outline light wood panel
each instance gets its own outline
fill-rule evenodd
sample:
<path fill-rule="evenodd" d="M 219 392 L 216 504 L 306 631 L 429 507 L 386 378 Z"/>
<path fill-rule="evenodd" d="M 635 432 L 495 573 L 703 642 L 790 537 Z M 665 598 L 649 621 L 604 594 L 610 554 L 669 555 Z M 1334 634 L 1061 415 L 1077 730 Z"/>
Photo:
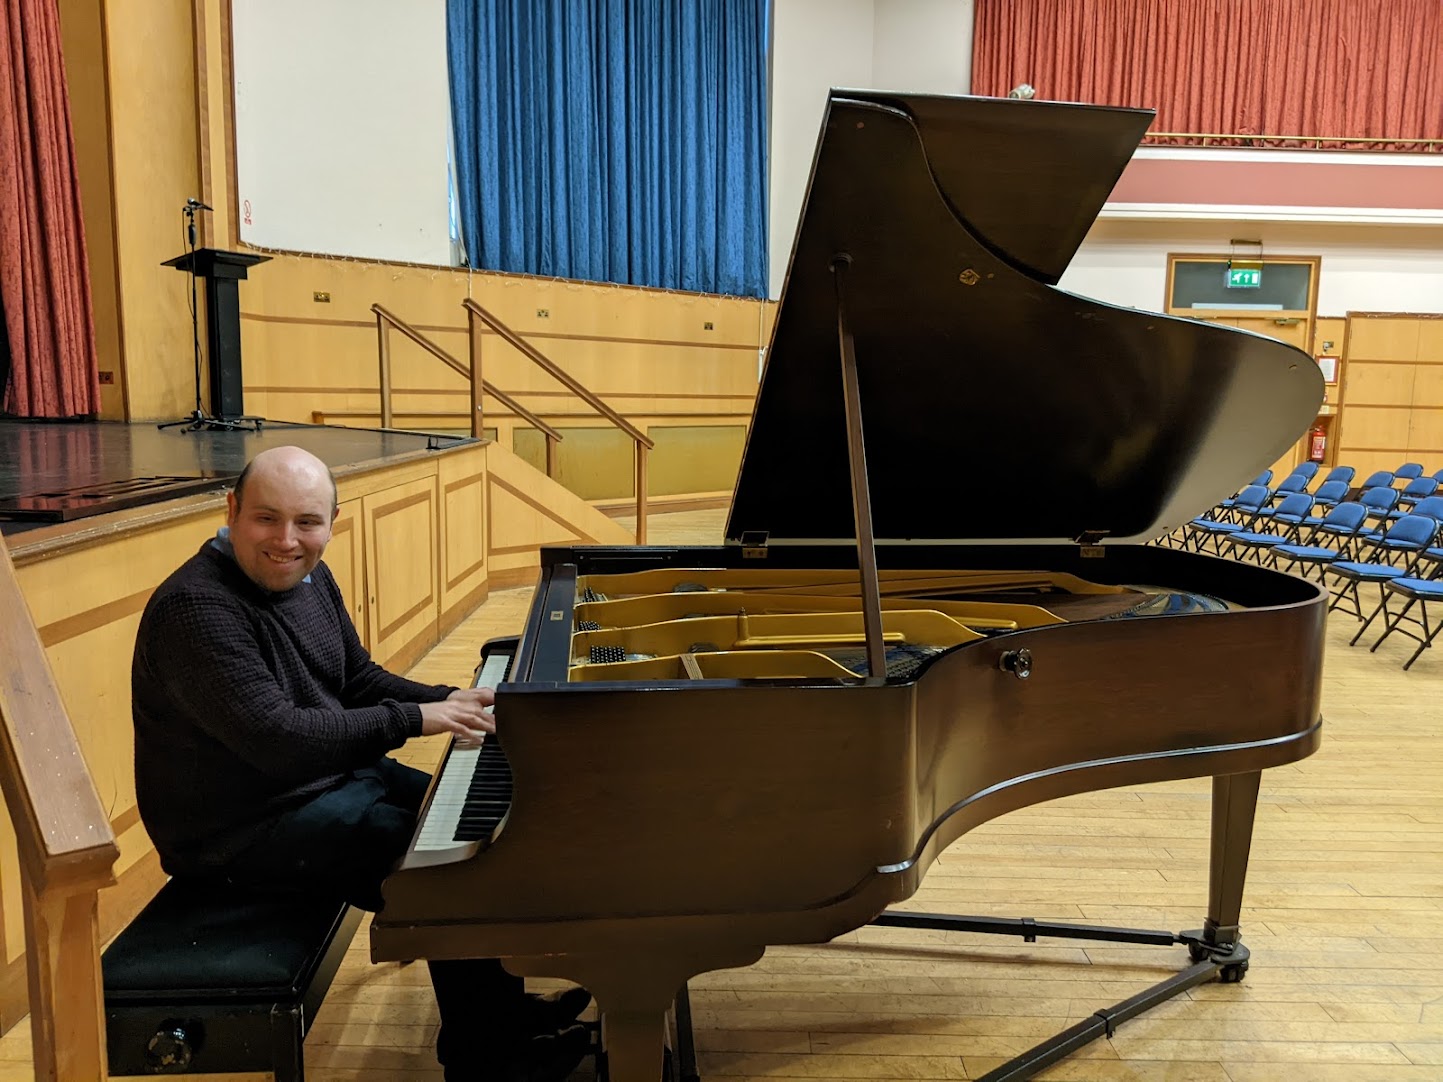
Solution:
<path fill-rule="evenodd" d="M 66 83 L 86 245 L 97 361 L 101 377 L 101 417 L 108 420 L 125 420 L 124 370 L 121 342 L 119 279 L 116 246 L 114 189 L 111 182 L 111 133 L 103 0 L 76 0 L 59 6 L 63 52 L 66 62 Z"/>
<path fill-rule="evenodd" d="M 352 621 L 363 644 L 370 648 L 364 550 L 360 498 L 340 502 L 337 516 L 333 524 L 331 540 L 327 546 L 324 558 L 340 589 Z"/>
<path fill-rule="evenodd" d="M 440 557 L 440 617 L 445 633 L 484 596 L 487 588 L 486 526 L 487 519 L 485 463 L 486 448 L 478 446 L 443 459 L 438 476 L 440 495 L 439 553 Z"/>
<path fill-rule="evenodd" d="M 434 643 L 438 614 L 439 590 L 437 548 L 438 509 L 435 477 L 424 477 L 362 497 L 361 515 L 366 565 L 367 621 L 371 636 L 371 653 L 384 666 L 416 649 L 416 642 Z"/>
<path fill-rule="evenodd" d="M 1349 366 L 1346 389 L 1348 406 L 1412 406 L 1417 366 L 1410 363 L 1379 363 L 1375 361 L 1355 358 Z"/>
<path fill-rule="evenodd" d="M 1414 361 L 1418 354 L 1420 326 L 1416 320 L 1407 318 L 1362 318 L 1355 314 L 1350 314 L 1348 352 L 1351 359 Z"/>
<path fill-rule="evenodd" d="M 1411 410 L 1407 408 L 1374 407 L 1363 405 L 1353 405 L 1348 408 L 1346 435 L 1350 444 L 1374 451 L 1396 452 L 1386 468 L 1396 467 L 1403 459 L 1397 458 L 1397 454 L 1406 454 L 1410 445 L 1409 433 Z M 1356 466 L 1355 456 L 1346 447 L 1341 451 L 1343 460 Z"/>
<path fill-rule="evenodd" d="M 1422 462 L 1429 473 L 1443 465 L 1443 424 L 1439 420 L 1443 399 L 1443 317 L 1429 314 L 1387 313 L 1350 313 L 1348 319 L 1345 404 L 1340 423 L 1338 460 L 1354 465 L 1361 473 L 1377 469 L 1394 469 L 1404 461 Z"/>
<path fill-rule="evenodd" d="M 159 263 L 182 253 L 184 246 L 180 208 L 200 190 L 192 5 L 175 1 L 138 7 L 108 0 L 104 3 L 113 173 L 115 231 L 129 415 L 134 421 L 180 417 L 194 408 L 194 371 L 188 278 Z"/>
<path fill-rule="evenodd" d="M 492 590 L 532 580 L 539 563 L 537 546 L 585 543 L 626 544 L 633 542 L 635 534 L 600 512 L 589 503 L 533 469 L 513 453 L 498 444 L 487 444 L 487 521 L 488 583 Z"/>

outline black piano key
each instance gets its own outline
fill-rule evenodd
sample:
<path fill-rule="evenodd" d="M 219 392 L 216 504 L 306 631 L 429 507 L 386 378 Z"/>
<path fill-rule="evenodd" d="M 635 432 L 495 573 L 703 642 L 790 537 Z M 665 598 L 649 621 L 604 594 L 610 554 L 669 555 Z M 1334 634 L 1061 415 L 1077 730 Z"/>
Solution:
<path fill-rule="evenodd" d="M 509 808 L 512 791 L 511 771 L 498 741 L 493 738 L 487 740 L 480 749 L 453 836 L 455 841 L 486 841 L 505 816 Z"/>

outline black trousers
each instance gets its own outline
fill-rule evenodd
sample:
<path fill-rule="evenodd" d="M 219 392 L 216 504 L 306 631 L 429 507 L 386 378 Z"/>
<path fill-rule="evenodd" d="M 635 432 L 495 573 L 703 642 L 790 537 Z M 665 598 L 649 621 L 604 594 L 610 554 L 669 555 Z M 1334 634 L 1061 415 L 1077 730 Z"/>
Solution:
<path fill-rule="evenodd" d="M 227 865 L 227 879 L 237 885 L 340 897 L 373 913 L 383 907 L 380 886 L 411 840 L 430 775 L 386 757 L 283 816 L 265 840 L 249 848 Z M 496 959 L 437 960 L 428 963 L 441 1020 L 436 1053 L 450 1078 L 483 1073 L 490 1062 L 505 1057 L 517 1038 L 524 987 L 522 979 L 506 972 Z"/>

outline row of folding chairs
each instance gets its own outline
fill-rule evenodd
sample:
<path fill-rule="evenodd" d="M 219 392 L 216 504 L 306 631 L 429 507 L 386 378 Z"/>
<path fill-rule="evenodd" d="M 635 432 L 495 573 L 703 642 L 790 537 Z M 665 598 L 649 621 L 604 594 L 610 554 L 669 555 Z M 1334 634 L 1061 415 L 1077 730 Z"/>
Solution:
<path fill-rule="evenodd" d="M 1210 544 L 1214 553 L 1296 573 L 1307 579 L 1314 570 L 1322 584 L 1331 576 L 1338 585 L 1328 608 L 1354 614 L 1363 623 L 1349 644 L 1356 644 L 1380 619 L 1384 627 L 1372 650 L 1396 632 L 1420 643 L 1404 665 L 1406 671 L 1443 630 L 1443 625 L 1429 613 L 1429 604 L 1443 601 L 1443 545 L 1438 544 L 1443 528 L 1443 495 L 1432 495 L 1437 483 L 1412 489 L 1418 500 L 1405 510 L 1400 490 L 1379 486 L 1366 490 L 1358 500 L 1334 503 L 1321 518 L 1312 517 L 1319 504 L 1316 496 L 1300 491 L 1287 492 L 1275 507 L 1270 504 L 1275 491 L 1257 485 L 1244 488 L 1222 515 L 1194 520 L 1183 534 L 1182 544 L 1204 552 Z M 1379 601 L 1365 618 L 1360 587 L 1378 585 Z"/>
<path fill-rule="evenodd" d="M 1399 519 L 1372 543 L 1369 559 L 1336 561 L 1327 566 L 1326 573 L 1335 577 L 1341 585 L 1330 604 L 1330 611 L 1343 610 L 1363 621 L 1348 645 L 1356 645 L 1380 617 L 1384 630 L 1370 648 L 1373 653 L 1393 633 L 1401 634 L 1419 643 L 1402 667 L 1407 671 L 1443 628 L 1429 616 L 1428 604 L 1443 601 L 1443 546 L 1437 545 L 1443 522 L 1429 514 L 1410 514 Z M 1378 603 L 1365 618 L 1359 588 L 1365 585 L 1377 585 L 1379 592 Z"/>

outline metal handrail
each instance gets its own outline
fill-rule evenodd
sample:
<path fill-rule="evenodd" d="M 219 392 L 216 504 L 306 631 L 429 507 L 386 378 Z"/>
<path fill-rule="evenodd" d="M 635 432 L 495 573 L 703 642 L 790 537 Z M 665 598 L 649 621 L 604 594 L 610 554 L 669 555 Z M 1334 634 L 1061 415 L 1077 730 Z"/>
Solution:
<path fill-rule="evenodd" d="M 393 327 L 471 382 L 473 403 L 478 402 L 477 383 L 472 370 L 379 303 L 370 307 L 377 318 L 381 392 L 381 419 L 383 428 L 391 428 L 394 414 L 391 401 L 391 382 L 389 342 L 386 336 L 387 326 Z M 559 441 L 564 438 L 555 428 L 547 424 L 507 394 L 482 379 L 479 389 L 492 396 L 546 434 L 548 441 L 548 460 L 552 457 L 549 449 L 550 441 Z M 481 415 L 479 404 L 472 408 L 471 431 L 474 438 L 482 435 Z"/>
<path fill-rule="evenodd" d="M 632 438 L 634 445 L 636 508 L 636 542 L 640 545 L 646 543 L 647 453 L 656 446 L 651 439 L 486 309 L 469 297 L 461 302 L 468 313 L 468 329 L 473 372 L 481 372 L 481 336 L 476 329 L 476 321 L 480 320 L 502 339 L 580 398 L 615 426 Z M 550 477 L 552 469 L 552 447 L 548 441 L 547 454 L 547 472 Z M 480 402 L 476 400 L 474 413 L 480 417 Z"/>
<path fill-rule="evenodd" d="M 483 307 L 469 297 L 461 302 L 467 311 L 484 322 L 503 339 L 560 382 L 594 409 L 635 440 L 649 449 L 654 448 L 654 442 L 594 394 Z"/>

